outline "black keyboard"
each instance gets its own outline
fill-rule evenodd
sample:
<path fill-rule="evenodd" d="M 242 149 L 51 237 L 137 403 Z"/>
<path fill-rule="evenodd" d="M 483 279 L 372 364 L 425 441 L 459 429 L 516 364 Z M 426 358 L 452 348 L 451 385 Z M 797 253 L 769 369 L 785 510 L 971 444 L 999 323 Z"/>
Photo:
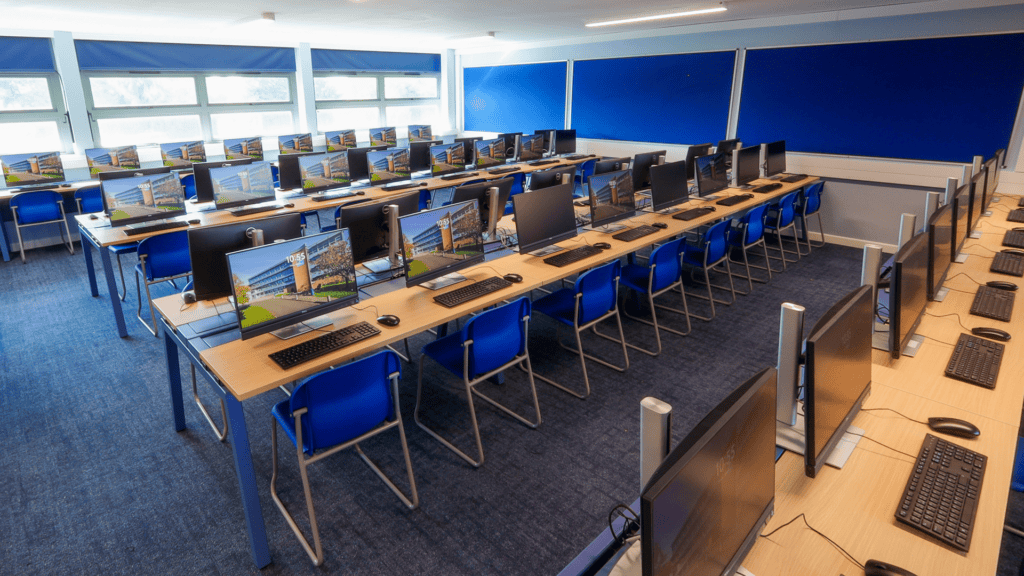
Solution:
<path fill-rule="evenodd" d="M 274 353 L 268 356 L 283 369 L 288 369 L 305 362 L 330 353 L 350 345 L 379 334 L 380 330 L 366 322 L 358 322 L 358 323 L 335 330 L 318 337 Z"/>
<path fill-rule="evenodd" d="M 614 234 L 612 238 L 620 241 L 629 242 L 657 232 L 660 229 L 647 225 L 643 225 Z"/>
<path fill-rule="evenodd" d="M 452 308 L 467 302 L 497 291 L 509 287 L 512 283 L 501 278 L 494 276 L 474 283 L 455 290 L 434 296 L 434 301 L 446 307 Z"/>
<path fill-rule="evenodd" d="M 343 192 L 345 193 L 329 194 L 321 194 L 307 196 L 311 201 L 318 202 L 323 202 L 343 198 L 354 196 L 357 194 L 354 192 Z"/>
<path fill-rule="evenodd" d="M 508 168 L 493 169 L 488 171 L 488 174 L 494 175 L 498 175 L 520 171 L 522 169 L 519 167 L 512 167 Z"/>
<path fill-rule="evenodd" d="M 1020 223 L 1024 223 L 1024 209 L 1019 208 L 1013 210 L 1008 213 L 1007 220 L 1009 222 Z"/>
<path fill-rule="evenodd" d="M 961 334 L 945 371 L 947 377 L 994 390 L 997 378 L 1005 345 L 968 334 Z"/>
<path fill-rule="evenodd" d="M 995 254 L 990 269 L 991 272 L 1005 274 L 1020 277 L 1024 277 L 1024 257 L 1014 254 L 1002 252 Z"/>
<path fill-rule="evenodd" d="M 1018 207 L 1024 208 L 1024 198 L 1022 198 L 1018 200 Z"/>
<path fill-rule="evenodd" d="M 445 176 L 441 176 L 440 179 L 445 181 L 461 179 L 478 176 L 480 174 L 477 172 L 470 172 L 468 173 L 463 173 L 453 174 Z"/>
<path fill-rule="evenodd" d="M 689 221 L 698 218 L 715 211 L 713 207 L 701 207 L 675 213 L 672 217 L 678 220 Z"/>
<path fill-rule="evenodd" d="M 540 160 L 528 163 L 529 166 L 541 166 L 558 163 L 560 160 Z"/>
<path fill-rule="evenodd" d="M 780 179 L 781 182 L 789 183 L 793 183 L 798 182 L 807 178 L 807 174 L 793 174 Z"/>
<path fill-rule="evenodd" d="M 754 197 L 750 194 L 741 194 L 738 195 L 727 197 L 717 201 L 715 204 L 725 206 L 732 206 L 741 203 Z"/>
<path fill-rule="evenodd" d="M 182 228 L 189 226 L 188 222 L 184 221 L 172 221 L 146 226 L 126 228 L 123 229 L 127 236 L 133 236 L 166 230 Z"/>
<path fill-rule="evenodd" d="M 784 186 L 780 183 L 772 183 L 753 188 L 752 191 L 756 193 L 767 193 L 772 192 L 779 189 Z"/>
<path fill-rule="evenodd" d="M 586 245 L 554 255 L 544 259 L 544 263 L 558 267 L 563 267 L 598 254 L 603 252 L 601 249 Z"/>
<path fill-rule="evenodd" d="M 410 182 L 408 183 L 387 185 L 383 186 L 383 190 L 389 191 L 406 189 L 410 188 L 426 186 L 426 182 Z"/>
<path fill-rule="evenodd" d="M 896 515 L 897 520 L 928 535 L 965 552 L 969 551 L 979 495 L 986 469 L 987 457 L 932 435 L 926 434 L 914 469 L 910 475 Z"/>
<path fill-rule="evenodd" d="M 577 154 L 575 155 L 570 155 L 565 157 L 566 160 L 571 161 L 575 161 L 591 157 L 590 155 L 583 155 Z"/>
<path fill-rule="evenodd" d="M 1024 230 L 1011 230 L 1007 231 L 1001 245 L 1005 246 L 1024 249 Z"/>
<path fill-rule="evenodd" d="M 275 204 L 259 206 L 248 208 L 232 209 L 227 211 L 237 217 L 260 213 L 277 210 L 283 208 L 283 206 Z"/>
<path fill-rule="evenodd" d="M 993 319 L 1005 322 L 1009 322 L 1011 318 L 1015 296 L 1015 292 L 986 286 L 979 286 L 970 310 L 970 314 Z"/>

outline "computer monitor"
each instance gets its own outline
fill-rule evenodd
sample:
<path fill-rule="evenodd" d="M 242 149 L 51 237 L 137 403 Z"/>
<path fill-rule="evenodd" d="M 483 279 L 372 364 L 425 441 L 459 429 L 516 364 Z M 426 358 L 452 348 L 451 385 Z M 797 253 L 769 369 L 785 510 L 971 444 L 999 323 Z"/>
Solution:
<path fill-rule="evenodd" d="M 952 203 L 954 212 L 951 261 L 956 261 L 968 235 L 968 226 L 970 211 L 970 184 L 969 183 L 960 187 L 957 191 Z"/>
<path fill-rule="evenodd" d="M 1001 168 L 1005 166 L 1005 161 L 1006 149 L 1001 149 L 996 151 L 992 159 L 994 163 L 993 184 L 993 193 L 999 184 Z"/>
<path fill-rule="evenodd" d="M 518 147 L 518 140 L 522 137 L 522 133 L 504 133 L 497 136 L 504 141 L 504 145 L 505 155 L 507 159 L 512 159 L 516 158 Z"/>
<path fill-rule="evenodd" d="M 534 172 L 530 175 L 530 182 L 529 186 L 530 190 L 537 190 L 566 183 L 572 183 L 575 172 L 575 167 L 565 167 L 555 168 L 547 170 Z"/>
<path fill-rule="evenodd" d="M 519 250 L 521 254 L 535 251 L 576 236 L 577 232 L 575 213 L 573 205 L 573 184 L 564 184 L 522 194 L 518 194 L 512 197 L 513 207 Z"/>
<path fill-rule="evenodd" d="M 641 494 L 641 573 L 645 576 L 731 576 L 736 572 L 774 511 L 775 473 L 775 435 L 776 369 L 766 368 L 742 384 L 712 410 L 671 452 L 651 477 Z"/>
<path fill-rule="evenodd" d="M 478 141 L 474 143 L 474 150 L 476 161 L 476 167 L 481 168 L 486 168 L 505 164 L 505 160 L 504 139 L 494 139 Z"/>
<path fill-rule="evenodd" d="M 455 138 L 453 142 L 463 144 L 464 148 L 464 156 L 467 166 L 475 165 L 474 144 L 476 142 L 482 140 L 482 137 L 465 137 L 463 138 Z"/>
<path fill-rule="evenodd" d="M 444 144 L 441 140 L 428 140 L 420 141 L 410 142 L 409 148 L 410 168 L 413 173 L 430 170 L 432 165 L 430 150 L 434 147 Z"/>
<path fill-rule="evenodd" d="M 342 206 L 340 212 L 339 228 L 347 228 L 350 233 L 353 262 L 357 264 L 386 257 L 390 254 L 390 241 L 391 235 L 389 215 L 385 208 L 390 205 L 398 205 L 398 217 L 416 213 L 419 208 L 419 192 L 412 193 L 373 202 Z M 396 246 L 396 253 L 400 247 Z"/>
<path fill-rule="evenodd" d="M 370 175 L 370 180 L 373 185 L 409 180 L 411 179 L 411 172 L 408 148 L 393 148 L 379 151 L 372 151 L 367 153 L 367 164 Z"/>
<path fill-rule="evenodd" d="M 740 139 L 727 139 L 719 141 L 715 149 L 715 153 L 730 153 L 737 148 L 740 143 Z"/>
<path fill-rule="evenodd" d="M 761 147 L 758 145 L 739 149 L 737 155 L 737 164 L 733 166 L 734 176 L 736 186 L 745 186 L 760 178 L 760 157 Z"/>
<path fill-rule="evenodd" d="M 161 155 L 161 159 L 164 165 L 173 168 L 182 168 L 191 169 L 194 163 L 203 162 L 207 161 L 204 141 L 191 141 L 159 144 Z"/>
<path fill-rule="evenodd" d="M 472 200 L 478 201 L 482 223 L 482 229 L 485 233 L 490 232 L 492 227 L 497 225 L 497 221 L 491 222 L 492 208 L 497 208 L 495 215 L 499 221 L 504 214 L 505 206 L 509 199 L 515 178 L 508 177 L 474 184 L 458 186 L 455 190 L 451 200 L 452 205 Z M 493 187 L 497 189 L 497 203 L 492 207 L 490 200 L 490 191 Z"/>
<path fill-rule="evenodd" d="M 631 161 L 627 156 L 623 158 L 609 159 L 599 161 L 595 163 L 594 174 L 603 174 L 628 169 Z"/>
<path fill-rule="evenodd" d="M 765 159 L 765 176 L 769 177 L 786 172 L 786 153 L 785 140 L 766 144 Z"/>
<path fill-rule="evenodd" d="M 987 171 L 984 166 L 978 173 L 974 174 L 971 180 L 970 205 L 971 206 L 968 227 L 969 233 L 973 233 L 977 227 L 984 210 L 985 190 Z"/>
<path fill-rule="evenodd" d="M 226 160 L 230 160 L 249 159 L 261 162 L 264 158 L 264 154 L 261 137 L 251 137 L 247 138 L 224 139 L 225 156 Z"/>
<path fill-rule="evenodd" d="M 813 327 L 806 341 L 805 390 L 805 474 L 813 479 L 836 449 L 870 391 L 872 371 L 872 325 L 875 309 L 871 287 L 865 284 L 835 304 Z"/>
<path fill-rule="evenodd" d="M 327 152 L 343 151 L 347 149 L 357 147 L 356 135 L 354 129 L 347 129 L 349 130 L 331 131 L 325 133 Z"/>
<path fill-rule="evenodd" d="M 409 143 L 431 141 L 433 140 L 432 129 L 431 125 L 410 125 L 408 128 L 408 137 Z"/>
<path fill-rule="evenodd" d="M 14 154 L 0 156 L 0 167 L 7 187 L 16 187 L 28 185 L 33 186 L 41 184 L 55 184 L 65 181 L 65 175 L 59 152 L 46 152 L 44 153 Z"/>
<path fill-rule="evenodd" d="M 102 172 L 97 175 L 100 182 L 108 180 L 157 175 L 158 174 L 167 174 L 171 173 L 172 169 L 166 166 L 156 168 L 140 169 L 128 171 L 114 171 Z"/>
<path fill-rule="evenodd" d="M 555 154 L 571 154 L 575 153 L 577 148 L 576 139 L 576 129 L 570 129 L 566 130 L 555 130 Z"/>
<path fill-rule="evenodd" d="M 544 154 L 544 139 L 543 135 L 522 135 L 519 140 L 519 147 L 516 156 L 519 161 L 527 161 L 538 160 L 542 158 Z"/>
<path fill-rule="evenodd" d="M 269 162 L 255 162 L 250 164 L 215 168 L 209 169 L 209 176 L 213 190 L 214 200 L 218 209 L 224 209 L 274 200 L 276 196 Z"/>
<path fill-rule="evenodd" d="M 461 143 L 457 142 L 452 144 L 444 144 L 430 147 L 429 152 L 431 159 L 431 176 L 439 176 L 464 171 L 466 165 L 465 146 Z"/>
<path fill-rule="evenodd" d="M 300 176 L 301 187 L 305 193 L 316 193 L 326 190 L 346 187 L 352 184 L 347 152 L 342 151 L 333 153 L 316 153 L 303 156 L 297 159 Z"/>
<path fill-rule="evenodd" d="M 650 167 L 652 209 L 656 211 L 663 210 L 686 201 L 689 195 L 687 176 L 687 168 L 685 160 L 661 165 L 654 165 Z"/>
<path fill-rule="evenodd" d="M 393 147 L 397 146 L 397 133 L 395 127 L 383 127 L 379 128 L 372 128 L 369 130 L 370 142 L 370 146 L 382 146 Z"/>
<path fill-rule="evenodd" d="M 264 244 L 301 237 L 301 216 L 297 213 L 293 213 L 261 219 L 202 228 L 190 228 L 187 232 L 194 293 L 197 300 L 211 300 L 232 295 L 232 282 L 228 271 L 227 254 L 254 247 L 254 237 L 248 230 L 261 231 Z"/>
<path fill-rule="evenodd" d="M 983 211 L 988 210 L 993 198 L 994 198 L 998 171 L 997 158 L 993 157 L 986 161 L 984 166 L 985 166 L 986 175 L 985 182 L 985 199 L 983 203 Z"/>
<path fill-rule="evenodd" d="M 156 175 L 105 180 L 100 182 L 107 214 L 113 227 L 143 222 L 166 219 L 185 214 L 185 203 L 184 192 L 177 174 L 167 173 Z"/>
<path fill-rule="evenodd" d="M 242 158 L 240 159 L 217 162 L 196 163 L 193 167 L 195 184 L 196 188 L 196 201 L 201 203 L 212 202 L 215 200 L 213 185 L 210 176 L 210 170 L 216 168 L 222 168 L 252 164 L 254 160 L 250 158 Z"/>
<path fill-rule="evenodd" d="M 484 260 L 483 242 L 479 206 L 476 200 L 445 206 L 399 217 L 398 221 L 403 245 L 402 251 L 405 270 L 407 287 L 417 286 L 461 270 Z M 431 288 L 439 288 L 438 283 Z"/>
<path fill-rule="evenodd" d="M 699 197 L 705 197 L 727 188 L 730 184 L 726 164 L 726 156 L 732 154 L 716 153 L 696 158 L 695 164 L 698 192 Z"/>
<path fill-rule="evenodd" d="M 651 166 L 656 165 L 668 154 L 665 150 L 658 151 L 638 154 L 634 158 L 631 166 L 633 181 L 633 187 L 635 191 L 645 190 L 651 188 L 650 173 Z"/>
<path fill-rule="evenodd" d="M 892 359 L 898 359 L 912 338 L 924 312 L 928 295 L 928 267 L 929 253 L 928 238 L 923 234 L 917 234 L 903 245 L 895 255 L 891 282 L 889 308 L 889 348 Z"/>
<path fill-rule="evenodd" d="M 358 295 L 348 229 L 334 231 L 230 253 L 227 258 L 242 340 L 284 328 L 356 303 Z"/>
<path fill-rule="evenodd" d="M 309 132 L 304 134 L 298 134 L 278 136 L 279 154 L 291 154 L 301 152 L 313 152 L 312 136 Z"/>
<path fill-rule="evenodd" d="M 277 161 L 279 173 L 279 188 L 283 190 L 289 190 L 301 188 L 303 187 L 302 177 L 299 166 L 299 158 L 316 154 L 312 152 L 305 152 L 301 153 L 280 154 Z"/>
<path fill-rule="evenodd" d="M 630 169 L 598 175 L 592 175 L 589 180 L 591 227 L 604 226 L 631 217 L 635 214 L 635 200 L 632 185 L 632 177 Z"/>
<path fill-rule="evenodd" d="M 374 151 L 382 151 L 387 149 L 387 146 L 372 146 L 374 147 L 351 148 L 347 150 L 349 168 L 352 182 L 357 182 L 363 180 L 368 180 L 370 176 L 367 159 L 367 153 Z"/>
<path fill-rule="evenodd" d="M 112 171 L 133 170 L 141 168 L 136 145 L 116 148 L 96 148 L 84 150 L 91 177 L 103 172 Z"/>
<path fill-rule="evenodd" d="M 552 151 L 556 136 L 555 137 L 556 130 L 552 129 L 548 129 L 546 130 L 536 130 L 534 135 L 539 135 L 543 137 L 543 148 L 545 153 L 548 153 Z"/>
<path fill-rule="evenodd" d="M 928 280 L 928 299 L 937 300 L 951 264 L 951 253 L 953 234 L 954 208 L 953 204 L 947 204 L 935 210 L 928 222 L 929 251 Z"/>
<path fill-rule="evenodd" d="M 704 156 L 710 154 L 712 144 L 706 143 L 707 144 L 694 145 L 687 147 L 686 163 L 689 170 L 688 176 L 691 181 L 696 182 L 695 169 L 695 159 L 700 156 Z"/>

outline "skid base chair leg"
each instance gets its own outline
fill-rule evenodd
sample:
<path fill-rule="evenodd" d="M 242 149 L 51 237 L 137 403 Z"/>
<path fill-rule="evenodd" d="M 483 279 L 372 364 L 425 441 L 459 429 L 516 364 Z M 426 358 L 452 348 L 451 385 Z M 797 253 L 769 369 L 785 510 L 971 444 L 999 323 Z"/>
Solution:
<path fill-rule="evenodd" d="M 647 293 L 648 305 L 651 311 L 652 320 L 632 315 L 623 306 L 623 313 L 629 318 L 638 322 L 654 327 L 657 349 L 653 351 L 631 343 L 625 344 L 630 348 L 654 357 L 662 352 L 662 345 L 660 337 L 660 331 L 666 331 L 681 336 L 687 336 L 692 329 L 685 292 L 682 293 L 683 310 L 656 303 L 653 299 L 678 287 L 673 285 L 655 294 Z M 686 328 L 685 332 L 666 327 L 658 323 L 657 309 L 660 309 L 682 315 L 686 321 Z M 677 286 L 683 291 L 681 283 Z"/>
<path fill-rule="evenodd" d="M 753 289 L 753 283 L 768 284 L 772 279 L 772 270 L 770 266 L 770 260 L 766 243 L 762 240 L 760 243 L 763 249 L 765 263 L 765 267 L 750 263 L 748 253 L 746 249 L 742 249 L 743 255 L 743 264 L 746 270 L 746 275 L 735 272 L 732 272 L 732 276 L 748 282 L 748 291 L 743 293 L 740 289 L 736 289 L 737 294 L 748 295 Z M 751 274 L 754 269 L 759 270 L 766 271 L 767 275 L 767 279 L 759 278 Z M 741 263 L 736 261 L 737 264 Z"/>
<path fill-rule="evenodd" d="M 786 250 L 784 244 L 784 237 L 780 230 L 773 232 L 778 244 L 778 248 L 773 246 L 769 248 L 770 253 L 769 258 L 772 260 L 781 261 L 783 265 L 783 270 L 786 270 L 788 263 L 795 263 L 799 261 L 801 254 L 799 250 L 799 239 L 796 235 L 795 225 L 791 225 L 794 234 L 793 241 L 796 244 L 797 250 Z M 770 252 L 778 251 L 780 255 L 776 256 Z M 788 257 L 793 255 L 793 258 Z"/>
<path fill-rule="evenodd" d="M 827 244 L 824 240 L 824 232 L 820 211 L 800 218 L 801 226 L 804 237 L 804 242 L 807 247 L 807 254 L 811 253 L 812 248 L 822 248 Z M 816 217 L 819 225 L 819 232 L 821 239 L 820 241 L 812 241 L 810 235 L 810 228 L 806 222 L 812 217 Z"/>
<path fill-rule="evenodd" d="M 713 284 L 710 280 L 709 272 L 713 267 L 704 268 L 704 284 L 707 289 L 708 295 L 692 294 L 691 297 L 709 302 L 711 312 L 709 316 L 704 316 L 694 313 L 690 313 L 692 316 L 705 321 L 712 321 L 717 315 L 715 304 L 732 305 L 736 300 L 736 295 L 731 268 L 727 257 L 723 263 L 726 269 L 724 273 L 727 274 L 730 286 L 726 287 Z M 724 290 L 729 290 L 731 294 L 731 300 L 722 300 L 714 296 L 713 288 L 718 288 Z M 691 270 L 691 280 L 698 281 L 693 276 L 693 270 Z M 682 285 L 679 290 L 683 290 Z"/>
<path fill-rule="evenodd" d="M 628 352 L 621 325 L 621 320 L 617 314 L 613 312 L 601 317 L 589 324 L 581 327 L 574 327 L 574 332 L 577 347 L 573 348 L 564 344 L 561 338 L 561 325 L 556 325 L 556 339 L 561 347 L 579 356 L 584 382 L 584 390 L 582 394 L 558 383 L 553 380 L 539 374 L 534 374 L 536 378 L 565 392 L 580 399 L 585 399 L 590 393 L 589 377 L 586 364 L 587 359 L 596 362 L 619 372 L 624 372 L 629 366 Z M 591 327 L 596 335 L 614 342 L 622 344 L 622 349 L 624 357 L 624 366 L 616 366 L 606 361 L 584 352 L 581 336 L 582 332 Z M 614 315 L 615 316 L 620 336 L 619 340 L 596 331 L 596 325 L 602 321 Z"/>
<path fill-rule="evenodd" d="M 227 436 L 228 428 L 228 420 L 226 414 L 226 408 L 223 399 L 220 403 L 222 418 L 224 424 L 221 429 L 215 424 L 210 414 L 202 402 L 198 394 L 195 366 L 191 365 L 191 370 L 192 388 L 194 399 L 198 407 L 220 442 L 224 442 Z"/>

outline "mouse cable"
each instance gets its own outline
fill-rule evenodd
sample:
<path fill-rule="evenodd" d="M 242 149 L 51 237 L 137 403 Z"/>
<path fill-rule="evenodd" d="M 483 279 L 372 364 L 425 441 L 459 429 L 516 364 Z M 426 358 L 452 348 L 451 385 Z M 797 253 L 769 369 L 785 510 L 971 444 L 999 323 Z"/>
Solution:
<path fill-rule="evenodd" d="M 503 276 L 506 275 L 499 272 L 494 268 L 488 265 L 477 265 L 478 268 L 486 268 L 492 271 L 499 276 Z"/>
<path fill-rule="evenodd" d="M 928 423 L 923 421 L 917 420 L 901 413 L 893 409 L 889 408 L 863 408 L 859 411 L 865 412 L 880 411 L 887 411 L 892 412 L 910 421 L 925 425 L 928 425 Z"/>
<path fill-rule="evenodd" d="M 963 272 L 959 272 L 953 276 L 947 279 L 947 280 L 951 280 L 959 276 L 963 276 L 967 278 L 976 284 L 980 286 L 984 284 L 974 279 L 969 275 Z"/>
<path fill-rule="evenodd" d="M 834 547 L 838 550 L 849 560 L 860 568 L 865 570 L 865 565 L 860 562 L 853 556 L 838 544 L 826 535 L 810 525 L 804 513 L 802 513 L 766 534 L 760 536 L 767 539 L 780 530 L 788 526 L 797 520 L 802 519 L 807 528 L 826 540 Z"/>
<path fill-rule="evenodd" d="M 986 250 L 989 252 L 994 254 L 998 252 L 999 251 L 993 250 L 984 246 L 978 245 L 972 245 L 969 247 L 980 248 Z"/>
<path fill-rule="evenodd" d="M 618 503 L 609 511 L 608 518 L 608 524 L 609 530 L 613 538 L 617 543 L 622 544 L 625 540 L 627 536 L 627 532 L 631 531 L 629 527 L 630 523 L 634 523 L 638 528 L 640 525 L 639 515 L 629 506 L 622 503 Z M 616 514 L 625 520 L 621 534 L 616 534 L 612 523 Z M 630 515 L 628 516 L 623 512 L 629 510 Z"/>
<path fill-rule="evenodd" d="M 883 447 L 888 449 L 894 452 L 905 455 L 913 459 L 913 463 L 917 461 L 918 456 L 910 454 L 900 450 L 887 445 L 883 443 L 873 439 L 863 434 L 860 434 L 847 430 L 846 434 L 848 434 L 859 437 L 872 442 Z"/>
<path fill-rule="evenodd" d="M 959 325 L 966 331 L 971 331 L 971 329 L 963 325 L 960 315 L 957 313 L 952 313 L 940 315 L 930 313 L 931 312 L 925 312 L 926 315 L 938 318 L 943 318 L 948 317 L 955 316 Z"/>
<path fill-rule="evenodd" d="M 942 344 L 955 348 L 956 345 L 951 343 L 928 336 L 923 334 L 917 333 L 917 335 Z"/>
<path fill-rule="evenodd" d="M 364 311 L 370 308 L 373 308 L 374 312 L 377 316 L 380 316 L 379 312 L 376 306 L 372 304 L 369 304 L 362 308 L 360 308 L 353 306 L 350 307 L 353 309 L 359 311 Z"/>
<path fill-rule="evenodd" d="M 999 226 L 987 220 L 979 220 L 980 223 L 985 224 L 986 224 L 995 228 L 1008 231 L 1010 228 Z"/>
<path fill-rule="evenodd" d="M 994 259 L 994 256 L 978 254 L 976 253 L 966 251 L 966 247 L 965 249 L 961 251 L 961 254 L 972 255 L 987 259 Z M 993 254 L 995 253 L 994 251 Z"/>

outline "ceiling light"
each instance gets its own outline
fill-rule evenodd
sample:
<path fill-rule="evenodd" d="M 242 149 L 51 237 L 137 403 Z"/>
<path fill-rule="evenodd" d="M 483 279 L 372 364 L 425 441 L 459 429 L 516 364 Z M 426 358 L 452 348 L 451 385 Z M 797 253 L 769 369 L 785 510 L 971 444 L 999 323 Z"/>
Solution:
<path fill-rule="evenodd" d="M 449 38 L 449 40 L 460 42 L 464 42 L 486 40 L 495 40 L 495 32 L 490 31 L 483 33 L 477 33 Z"/>
<path fill-rule="evenodd" d="M 721 6 L 720 7 L 690 11 L 632 18 L 592 23 L 585 24 L 586 27 L 601 27 L 657 20 L 699 15 L 726 11 L 727 7 Z"/>

